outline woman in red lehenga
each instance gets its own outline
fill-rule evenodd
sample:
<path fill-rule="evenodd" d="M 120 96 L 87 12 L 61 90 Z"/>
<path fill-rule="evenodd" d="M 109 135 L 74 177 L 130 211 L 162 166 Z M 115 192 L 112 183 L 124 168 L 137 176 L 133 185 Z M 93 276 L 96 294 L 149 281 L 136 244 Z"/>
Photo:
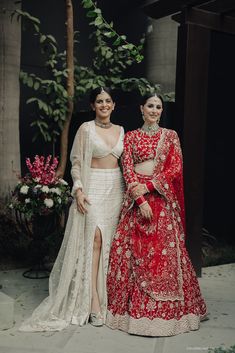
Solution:
<path fill-rule="evenodd" d="M 113 329 L 119 329 L 132 334 L 151 336 L 170 336 L 189 331 L 198 329 L 201 320 L 205 319 L 207 312 L 205 303 L 201 295 L 198 281 L 187 252 L 185 245 L 185 226 L 182 157 L 181 149 L 177 133 L 173 130 L 162 128 L 158 125 L 163 108 L 163 101 L 158 95 L 150 95 L 143 98 L 141 109 L 144 121 L 142 128 L 126 133 L 124 140 L 124 150 L 122 160 L 124 176 L 127 187 L 119 224 L 112 244 L 107 282 L 108 290 L 108 305 L 107 326 Z"/>

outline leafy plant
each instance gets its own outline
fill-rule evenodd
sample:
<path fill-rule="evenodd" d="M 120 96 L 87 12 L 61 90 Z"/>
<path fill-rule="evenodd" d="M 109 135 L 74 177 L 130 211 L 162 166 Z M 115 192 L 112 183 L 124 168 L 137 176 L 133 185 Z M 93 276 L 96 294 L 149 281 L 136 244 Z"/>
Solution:
<path fill-rule="evenodd" d="M 128 42 L 125 35 L 120 35 L 114 30 L 112 22 L 108 23 L 103 17 L 101 9 L 97 7 L 96 3 L 91 0 L 82 0 L 82 5 L 87 12 L 86 15 L 91 20 L 90 24 L 94 29 L 90 37 L 94 44 L 94 54 L 92 67 L 80 65 L 78 60 L 74 57 L 74 96 L 69 97 L 66 87 L 66 83 L 68 75 L 68 71 L 66 63 L 66 51 L 59 52 L 56 38 L 50 34 L 46 34 L 42 33 L 40 20 L 27 12 L 19 10 L 16 10 L 12 15 L 22 20 L 23 28 L 31 29 L 39 44 L 45 63 L 45 73 L 44 77 L 40 77 L 32 73 L 21 71 L 20 76 L 22 83 L 34 91 L 35 95 L 31 97 L 27 100 L 27 104 L 32 104 L 36 108 L 31 126 L 36 127 L 36 132 L 32 140 L 36 140 L 39 135 L 43 136 L 45 141 L 55 143 L 63 128 L 66 118 L 69 100 L 79 101 L 86 95 L 88 91 L 99 86 L 108 86 L 114 89 L 121 89 L 125 91 L 139 90 L 141 94 L 151 91 L 161 92 L 159 84 L 152 84 L 146 78 L 125 77 L 125 72 L 127 68 L 136 63 L 140 63 L 143 59 L 143 47 L 145 39 L 142 37 L 138 46 Z M 74 44 L 78 43 L 77 38 L 78 32 L 74 31 Z"/>
<path fill-rule="evenodd" d="M 140 63 L 144 58 L 141 53 L 143 48 L 144 38 L 141 39 L 138 46 L 128 42 L 125 35 L 119 35 L 113 27 L 113 23 L 108 23 L 104 18 L 101 11 L 97 6 L 95 2 L 91 0 L 82 0 L 83 8 L 88 9 L 87 16 L 93 20 L 89 24 L 97 27 L 95 34 L 99 40 L 105 37 L 111 39 L 112 45 L 118 47 L 120 51 L 124 53 L 128 58 L 129 62 L 127 63 L 121 61 L 120 63 L 125 69 L 126 65 L 130 65 L 134 62 Z M 101 50 L 101 56 L 107 59 L 112 58 L 112 48 L 107 46 L 105 39 L 101 44 L 99 41 L 99 44 L 95 51 Z M 98 68 L 104 61 L 100 62 L 96 62 Z"/>
<path fill-rule="evenodd" d="M 9 207 L 24 214 L 29 219 L 36 215 L 47 215 L 53 213 L 61 214 L 64 209 L 68 206 L 71 200 L 70 193 L 70 189 L 67 182 L 56 177 L 55 172 L 58 162 L 57 158 L 54 158 L 51 164 L 51 156 L 48 156 L 45 160 L 44 155 L 40 157 L 36 155 L 33 163 L 31 163 L 29 158 L 26 159 L 26 163 L 29 170 L 29 173 L 19 180 L 19 182 L 14 189 Z"/>

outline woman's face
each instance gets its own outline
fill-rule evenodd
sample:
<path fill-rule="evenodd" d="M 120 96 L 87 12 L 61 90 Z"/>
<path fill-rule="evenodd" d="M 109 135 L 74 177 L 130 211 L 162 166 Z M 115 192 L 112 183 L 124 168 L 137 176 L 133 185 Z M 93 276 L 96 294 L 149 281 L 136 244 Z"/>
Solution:
<path fill-rule="evenodd" d="M 95 112 L 97 118 L 102 119 L 100 120 L 109 118 L 113 110 L 114 110 L 115 104 L 109 94 L 105 92 L 102 92 L 96 96 L 96 99 L 94 103 L 90 105 L 92 106 L 92 108 Z"/>
<path fill-rule="evenodd" d="M 146 123 L 149 124 L 159 123 L 160 119 L 163 109 L 162 102 L 160 98 L 156 97 L 150 97 L 146 102 L 145 104 L 140 106 L 141 111 L 144 117 Z"/>

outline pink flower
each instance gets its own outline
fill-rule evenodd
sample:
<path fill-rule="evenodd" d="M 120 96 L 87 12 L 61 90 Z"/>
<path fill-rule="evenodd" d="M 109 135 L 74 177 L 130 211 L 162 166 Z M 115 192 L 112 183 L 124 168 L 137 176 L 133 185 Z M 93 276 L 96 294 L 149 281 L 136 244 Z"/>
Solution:
<path fill-rule="evenodd" d="M 31 163 L 30 159 L 26 157 L 26 164 L 31 175 L 31 177 L 39 183 L 44 185 L 48 185 L 53 183 L 57 181 L 57 178 L 55 174 L 58 163 L 58 159 L 55 157 L 52 161 L 52 157 L 50 154 L 45 161 L 45 157 L 36 155 L 34 159 L 33 163 Z"/>

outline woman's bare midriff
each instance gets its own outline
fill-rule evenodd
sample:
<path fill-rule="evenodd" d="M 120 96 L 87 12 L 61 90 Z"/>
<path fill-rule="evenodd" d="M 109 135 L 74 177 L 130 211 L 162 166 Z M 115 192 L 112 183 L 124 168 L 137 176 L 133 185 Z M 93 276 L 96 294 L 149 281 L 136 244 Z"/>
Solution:
<path fill-rule="evenodd" d="M 153 174 L 154 166 L 154 160 L 151 159 L 137 164 L 135 164 L 134 169 L 137 173 L 145 175 L 150 176 Z"/>
<path fill-rule="evenodd" d="M 91 168 L 104 169 L 114 169 L 119 167 L 118 163 L 118 159 L 111 154 L 108 155 L 108 156 L 101 158 L 92 158 L 91 164 Z"/>

